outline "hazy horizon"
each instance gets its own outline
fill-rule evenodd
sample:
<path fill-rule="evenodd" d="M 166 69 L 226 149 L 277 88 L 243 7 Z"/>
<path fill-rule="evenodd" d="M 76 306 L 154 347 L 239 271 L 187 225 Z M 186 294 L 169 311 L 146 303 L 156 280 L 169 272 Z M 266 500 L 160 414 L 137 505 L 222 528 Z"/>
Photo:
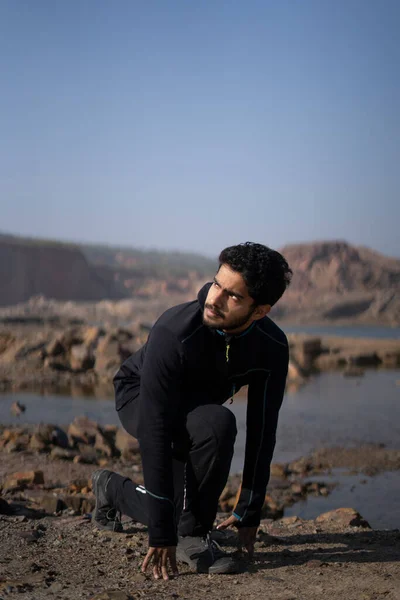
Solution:
<path fill-rule="evenodd" d="M 219 251 L 214 255 L 199 251 L 189 250 L 172 247 L 168 248 L 149 246 L 138 246 L 131 244 L 127 244 L 121 245 L 113 243 L 100 242 L 89 242 L 85 240 L 43 237 L 31 235 L 22 235 L 18 233 L 0 230 L 0 236 L 8 236 L 36 241 L 54 242 L 68 245 L 68 244 L 80 246 L 103 246 L 111 248 L 132 250 L 136 250 L 144 252 L 148 252 L 194 254 L 207 258 L 214 259 L 218 256 Z M 389 258 L 400 259 L 400 255 L 398 256 L 385 254 L 373 247 L 360 244 L 356 246 L 347 240 L 332 238 L 330 239 L 315 239 L 301 242 L 295 241 L 289 242 L 273 249 L 279 250 L 285 247 L 298 245 L 300 244 L 309 245 L 321 243 L 346 243 L 352 246 L 359 247 L 363 247 L 383 255 Z M 236 243 L 257 240 L 242 240 Z M 219 250 L 222 250 L 222 245 Z"/>
<path fill-rule="evenodd" d="M 400 115 L 400 2 L 393 0 L 377 3 L 373 0 L 306 0 L 301 2 L 263 0 L 189 3 L 182 0 L 127 1 L 86 0 L 63 3 L 41 0 L 31 3 L 6 0 L 0 3 L 0 69 L 2 75 L 0 157 L 1 228 L 6 233 L 64 241 L 171 251 L 193 252 L 212 257 L 223 247 L 251 239 L 278 249 L 288 244 L 341 239 L 355 246 L 365 246 L 391 257 L 400 257 L 400 203 L 399 199 Z"/>

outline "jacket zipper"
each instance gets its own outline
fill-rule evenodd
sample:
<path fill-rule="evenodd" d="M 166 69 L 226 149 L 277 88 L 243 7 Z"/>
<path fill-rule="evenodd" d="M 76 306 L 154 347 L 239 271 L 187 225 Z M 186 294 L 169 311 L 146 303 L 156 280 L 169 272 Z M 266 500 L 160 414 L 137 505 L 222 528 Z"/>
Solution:
<path fill-rule="evenodd" d="M 230 343 L 227 343 L 226 346 L 225 359 L 226 357 L 226 363 L 229 363 L 229 357 Z M 234 382 L 232 386 L 230 404 L 234 403 L 233 402 L 233 398 L 235 394 L 236 388 Z"/>

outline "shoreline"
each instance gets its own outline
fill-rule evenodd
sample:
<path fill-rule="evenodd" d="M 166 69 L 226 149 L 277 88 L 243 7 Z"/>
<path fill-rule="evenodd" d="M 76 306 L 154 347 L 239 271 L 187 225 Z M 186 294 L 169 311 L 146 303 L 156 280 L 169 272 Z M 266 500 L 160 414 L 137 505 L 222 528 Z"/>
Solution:
<path fill-rule="evenodd" d="M 41 393 L 64 393 L 74 395 L 104 397 L 113 396 L 112 379 L 114 374 L 124 360 L 143 345 L 147 339 L 149 328 L 138 323 L 130 328 L 92 326 L 81 324 L 61 328 L 48 326 L 6 327 L 0 330 L 0 392 L 34 391 Z M 341 370 L 348 375 L 358 374 L 365 368 L 386 368 L 395 369 L 400 367 L 400 339 L 351 337 L 297 333 L 289 333 L 288 337 L 290 352 L 290 362 L 288 378 L 288 385 L 301 385 L 313 374 Z"/>

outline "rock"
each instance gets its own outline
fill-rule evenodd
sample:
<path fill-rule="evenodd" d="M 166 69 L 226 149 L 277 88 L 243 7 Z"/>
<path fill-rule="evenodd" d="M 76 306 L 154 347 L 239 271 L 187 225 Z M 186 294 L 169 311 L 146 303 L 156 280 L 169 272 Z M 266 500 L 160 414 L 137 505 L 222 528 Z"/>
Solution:
<path fill-rule="evenodd" d="M 279 463 L 272 463 L 270 469 L 270 473 L 271 477 L 280 478 L 286 478 L 287 476 L 287 467 L 285 464 Z"/>
<path fill-rule="evenodd" d="M 35 452 L 44 452 L 47 450 L 47 446 L 45 442 L 43 440 L 38 433 L 33 433 L 30 439 L 29 445 L 29 449 Z"/>
<path fill-rule="evenodd" d="M 288 465 L 288 469 L 289 473 L 293 473 L 297 474 L 304 475 L 311 471 L 312 469 L 312 465 L 307 458 L 303 457 L 299 459 L 292 462 Z"/>
<path fill-rule="evenodd" d="M 79 345 L 83 343 L 83 333 L 81 328 L 77 327 L 71 327 L 73 328 L 66 329 L 61 336 L 60 341 L 63 346 L 68 353 L 73 345 Z"/>
<path fill-rule="evenodd" d="M 17 472 L 9 476 L 6 480 L 4 485 L 4 489 L 10 489 L 19 488 L 23 487 L 27 485 L 34 484 L 39 485 L 44 484 L 44 478 L 43 471 L 37 470 L 38 471 Z"/>
<path fill-rule="evenodd" d="M 297 516 L 293 516 L 289 517 L 284 517 L 279 520 L 279 524 L 285 527 L 289 527 L 297 526 L 301 525 L 304 521 Z"/>
<path fill-rule="evenodd" d="M 73 371 L 86 371 L 94 367 L 95 361 L 92 351 L 88 346 L 83 343 L 78 345 L 72 345 L 70 349 L 69 359 L 70 363 L 70 366 Z"/>
<path fill-rule="evenodd" d="M 40 537 L 40 534 L 35 530 L 31 531 L 27 531 L 19 532 L 19 537 L 23 539 L 26 543 L 36 543 Z"/>
<path fill-rule="evenodd" d="M 346 526 L 359 527 L 370 528 L 370 526 L 366 520 L 353 508 L 339 508 L 334 510 L 324 513 L 320 515 L 315 519 L 316 523 L 327 523 L 331 522 L 339 524 L 342 526 Z"/>
<path fill-rule="evenodd" d="M 283 517 L 283 508 L 273 499 L 271 495 L 267 494 L 265 497 L 265 501 L 262 509 L 261 518 L 265 519 L 266 518 L 271 518 L 275 520 Z"/>
<path fill-rule="evenodd" d="M 115 454 L 113 445 L 107 437 L 99 430 L 96 434 L 94 448 L 102 454 L 108 457 L 110 457 Z"/>
<path fill-rule="evenodd" d="M 80 514 L 85 514 L 90 513 L 94 510 L 95 506 L 95 497 L 88 497 L 82 494 L 69 494 L 63 496 L 62 499 L 67 507 L 72 509 L 75 513 Z"/>
<path fill-rule="evenodd" d="M 131 455 L 139 454 L 140 450 L 138 440 L 126 432 L 126 430 L 121 427 L 117 430 L 115 441 L 115 447 L 121 454 L 125 458 L 129 458 L 130 454 Z"/>
<path fill-rule="evenodd" d="M 53 582 L 48 589 L 48 591 L 52 594 L 56 594 L 60 592 L 64 589 L 65 586 L 62 583 L 58 582 Z"/>
<path fill-rule="evenodd" d="M 75 462 L 82 462 L 88 464 L 98 464 L 98 454 L 95 448 L 89 445 L 80 443 L 78 446 L 79 456 L 80 460 Z"/>
<path fill-rule="evenodd" d="M 11 404 L 10 410 L 11 414 L 15 416 L 20 416 L 26 409 L 25 405 L 21 404 L 21 403 L 17 401 Z"/>
<path fill-rule="evenodd" d="M 19 360 L 27 358 L 28 356 L 36 353 L 40 353 L 44 350 L 46 346 L 45 342 L 41 341 L 41 342 L 33 344 L 25 344 L 16 352 L 15 356 L 15 360 Z"/>
<path fill-rule="evenodd" d="M 116 371 L 119 367 L 121 363 L 120 343 L 115 336 L 108 334 L 99 341 L 96 352 L 95 371 L 99 374 L 108 377 L 110 373 Z"/>
<path fill-rule="evenodd" d="M 328 354 L 323 354 L 316 358 L 314 364 L 317 369 L 321 371 L 337 370 L 346 366 L 348 362 L 348 358 L 344 354 L 340 353 L 326 353 Z"/>
<path fill-rule="evenodd" d="M 4 446 L 5 450 L 9 453 L 23 451 L 27 449 L 29 445 L 30 439 L 29 434 L 23 434 L 16 437 L 11 438 Z"/>
<path fill-rule="evenodd" d="M 65 353 L 65 348 L 63 344 L 62 344 L 59 336 L 57 336 L 50 341 L 45 348 L 45 355 L 51 357 L 59 356 L 60 355 Z"/>
<path fill-rule="evenodd" d="M 72 444 L 81 443 L 89 444 L 93 445 L 95 443 L 96 435 L 100 430 L 98 425 L 96 421 L 93 421 L 84 416 L 80 416 L 75 418 L 68 428 L 68 436 Z"/>
<path fill-rule="evenodd" d="M 305 491 L 305 486 L 298 482 L 294 482 L 291 486 L 290 489 L 291 493 L 297 495 L 303 495 Z"/>
<path fill-rule="evenodd" d="M 1 354 L 7 351 L 10 346 L 12 345 L 15 340 L 15 338 L 11 333 L 7 331 L 2 331 L 4 332 L 0 332 L 0 354 Z"/>
<path fill-rule="evenodd" d="M 304 565 L 308 568 L 320 568 L 324 566 L 327 566 L 327 563 L 322 561 L 318 559 L 314 559 L 310 560 Z"/>
<path fill-rule="evenodd" d="M 62 511 L 66 507 L 65 503 L 60 496 L 53 493 L 40 490 L 28 490 L 24 492 L 24 497 L 29 501 L 34 503 L 44 510 L 47 514 L 53 514 Z"/>
<path fill-rule="evenodd" d="M 57 371 L 70 371 L 70 367 L 68 362 L 65 357 L 60 355 L 56 358 L 48 357 L 46 357 L 43 364 L 45 368 L 46 368 Z"/>
<path fill-rule="evenodd" d="M 351 365 L 363 367 L 370 366 L 378 366 L 382 362 L 376 352 L 370 352 L 372 353 L 358 354 L 350 357 L 349 361 Z"/>
<path fill-rule="evenodd" d="M 35 435 L 44 443 L 46 447 L 50 446 L 52 444 L 64 448 L 68 448 L 68 438 L 64 430 L 56 425 L 48 424 L 40 424 L 37 428 L 33 435 Z"/>
<path fill-rule="evenodd" d="M 88 347 L 92 348 L 96 346 L 100 337 L 105 335 L 105 330 L 97 326 L 93 326 L 86 329 L 83 334 L 83 344 Z"/>
<path fill-rule="evenodd" d="M 72 461 L 77 454 L 77 452 L 76 451 L 58 447 L 55 447 L 51 450 L 50 454 L 50 458 L 53 460 L 68 460 Z"/>

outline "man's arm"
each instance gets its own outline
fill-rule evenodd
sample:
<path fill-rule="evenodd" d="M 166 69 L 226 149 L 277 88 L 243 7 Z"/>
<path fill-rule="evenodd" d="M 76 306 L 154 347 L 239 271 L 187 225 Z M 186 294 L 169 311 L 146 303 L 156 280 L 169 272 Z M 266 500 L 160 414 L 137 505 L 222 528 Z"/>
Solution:
<path fill-rule="evenodd" d="M 280 361 L 276 363 L 270 373 L 265 372 L 264 377 L 257 375 L 257 379 L 249 386 L 247 414 L 247 428 L 245 457 L 241 493 L 233 514 L 238 520 L 236 524 L 239 527 L 255 527 L 259 525 L 261 512 L 270 475 L 270 467 L 276 440 L 276 432 L 279 412 L 283 398 L 288 366 L 288 349 L 282 351 L 282 356 Z"/>
<path fill-rule="evenodd" d="M 147 493 L 149 510 L 149 546 L 154 547 L 176 546 L 177 541 L 177 526 L 175 512 L 172 467 L 172 453 L 171 446 L 174 426 L 176 426 L 181 395 L 182 365 L 179 342 L 170 331 L 160 326 L 154 326 L 147 344 L 146 353 L 141 373 L 138 435 L 141 452 L 145 485 Z"/>

